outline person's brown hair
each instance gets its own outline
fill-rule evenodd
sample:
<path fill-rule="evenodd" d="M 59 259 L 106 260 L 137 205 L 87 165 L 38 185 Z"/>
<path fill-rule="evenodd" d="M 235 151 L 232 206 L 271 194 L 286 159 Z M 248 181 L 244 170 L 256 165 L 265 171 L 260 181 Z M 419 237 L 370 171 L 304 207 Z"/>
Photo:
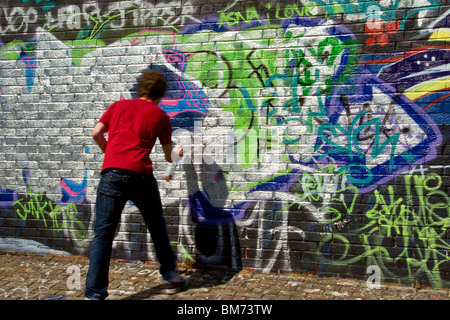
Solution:
<path fill-rule="evenodd" d="M 167 83 L 163 73 L 157 70 L 149 70 L 151 71 L 144 72 L 139 80 L 139 84 L 137 92 L 139 97 L 146 97 L 152 100 L 157 100 L 163 97 L 167 89 Z"/>

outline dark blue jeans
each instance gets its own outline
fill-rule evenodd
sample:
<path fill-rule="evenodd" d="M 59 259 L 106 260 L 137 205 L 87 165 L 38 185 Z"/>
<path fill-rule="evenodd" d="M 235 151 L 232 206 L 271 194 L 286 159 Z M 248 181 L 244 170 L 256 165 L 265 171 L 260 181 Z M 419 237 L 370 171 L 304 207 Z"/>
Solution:
<path fill-rule="evenodd" d="M 97 192 L 96 211 L 96 217 L 94 225 L 94 237 L 90 251 L 90 259 L 89 268 L 86 279 L 86 287 L 85 296 L 92 299 L 105 299 L 108 295 L 107 289 L 109 282 L 108 276 L 110 263 L 113 239 L 124 207 L 128 200 L 132 201 L 139 210 L 150 233 L 158 260 L 161 266 L 160 271 L 164 279 L 175 271 L 176 259 L 171 247 L 163 215 L 160 195 L 156 180 L 153 175 L 146 175 L 124 170 L 109 169 L 102 173 Z"/>

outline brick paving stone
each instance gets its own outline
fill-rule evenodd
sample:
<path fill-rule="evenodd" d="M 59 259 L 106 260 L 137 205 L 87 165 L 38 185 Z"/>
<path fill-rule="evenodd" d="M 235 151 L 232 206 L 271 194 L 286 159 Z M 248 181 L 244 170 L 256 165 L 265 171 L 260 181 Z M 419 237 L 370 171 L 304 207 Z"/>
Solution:
<path fill-rule="evenodd" d="M 319 278 L 313 275 L 289 274 L 264 274 L 252 273 L 247 270 L 236 272 L 225 269 L 210 269 L 206 270 L 180 266 L 181 272 L 190 279 L 189 289 L 174 295 L 161 294 L 159 287 L 162 283 L 159 275 L 158 264 L 139 261 L 124 261 L 112 259 L 110 273 L 109 300 L 220 300 L 225 301 L 266 300 L 450 300 L 450 288 L 417 288 L 395 284 L 382 284 L 379 289 L 368 288 L 364 280 L 353 279 L 331 278 Z M 4 253 L 0 254 L 0 300 L 84 300 L 84 284 L 89 262 L 86 257 Z M 68 271 L 70 267 L 79 270 L 80 276 L 78 287 L 68 289 L 68 279 L 73 274 Z"/>

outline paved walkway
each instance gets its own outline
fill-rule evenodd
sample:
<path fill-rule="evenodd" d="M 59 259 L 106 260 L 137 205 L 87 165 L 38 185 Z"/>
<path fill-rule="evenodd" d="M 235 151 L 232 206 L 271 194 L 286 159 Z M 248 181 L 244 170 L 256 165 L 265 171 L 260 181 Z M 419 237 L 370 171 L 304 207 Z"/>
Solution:
<path fill-rule="evenodd" d="M 236 273 L 225 270 L 199 270 L 184 266 L 181 270 L 191 281 L 188 290 L 172 295 L 165 295 L 158 292 L 161 283 L 157 264 L 118 260 L 112 260 L 110 274 L 109 300 L 226 300 L 230 301 L 257 300 L 420 300 L 450 300 L 450 289 L 415 288 L 392 284 L 383 284 L 379 289 L 369 288 L 365 281 L 336 278 L 319 278 L 315 276 L 296 275 L 260 274 L 250 272 L 246 270 Z M 23 254 L 4 252 L 0 252 L 0 300 L 84 300 L 83 289 L 89 262 L 86 257 L 73 256 Z"/>

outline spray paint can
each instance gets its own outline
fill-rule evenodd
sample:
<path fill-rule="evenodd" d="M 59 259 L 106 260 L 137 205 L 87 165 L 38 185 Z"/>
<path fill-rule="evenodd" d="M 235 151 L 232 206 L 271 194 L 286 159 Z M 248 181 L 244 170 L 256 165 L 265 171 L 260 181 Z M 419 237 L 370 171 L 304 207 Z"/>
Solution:
<path fill-rule="evenodd" d="M 179 161 L 180 161 L 181 158 L 178 158 L 177 160 L 169 164 L 166 169 L 164 176 L 163 176 L 166 181 L 169 181 L 173 179 L 174 173 Z"/>

